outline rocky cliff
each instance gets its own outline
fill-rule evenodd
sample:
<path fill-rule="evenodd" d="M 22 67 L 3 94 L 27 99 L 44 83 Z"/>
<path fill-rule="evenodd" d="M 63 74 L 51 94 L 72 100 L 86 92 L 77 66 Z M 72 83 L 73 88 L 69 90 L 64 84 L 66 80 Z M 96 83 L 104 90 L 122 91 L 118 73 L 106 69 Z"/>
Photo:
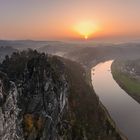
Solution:
<path fill-rule="evenodd" d="M 19 109 L 17 103 L 17 93 L 18 95 L 17 89 L 14 83 L 15 82 L 10 82 L 6 75 L 4 73 L 0 73 L 0 107 L 0 139 L 3 140 L 7 140 L 14 139 L 18 140 L 19 139 L 21 140 L 22 138 L 22 134 L 19 137 L 19 133 L 22 133 L 20 128 L 20 120 L 18 119 L 19 113 Z"/>
<path fill-rule="evenodd" d="M 64 73 L 63 68 L 63 64 L 61 65 L 61 69 L 59 69 L 59 61 L 55 62 L 55 59 L 49 58 L 43 54 L 38 54 L 35 50 L 34 52 L 30 51 L 29 53 L 23 52 L 21 54 L 15 53 L 9 58 L 4 61 L 1 66 L 1 70 L 7 74 L 10 80 L 8 80 L 10 87 L 6 92 L 3 91 L 4 87 L 3 79 L 1 78 L 1 119 L 0 118 L 1 124 L 1 138 L 5 140 L 8 139 L 12 140 L 17 138 L 22 139 L 22 137 L 29 140 L 36 139 L 55 139 L 59 137 L 57 129 L 58 125 L 61 121 L 61 118 L 63 115 L 64 110 L 66 106 L 68 93 L 67 82 Z M 21 120 L 21 126 L 20 128 L 23 133 L 19 134 L 17 127 L 16 127 L 19 121 L 19 124 Z M 53 63 L 51 66 L 51 61 L 54 61 Z M 11 79 L 14 82 L 10 82 Z M 5 95 L 5 100 L 4 98 Z"/>
<path fill-rule="evenodd" d="M 0 139 L 5 140 L 73 140 L 120 140 L 122 139 L 120 135 L 116 130 L 116 128 L 111 125 L 106 116 L 103 110 L 99 105 L 99 101 L 93 90 L 87 82 L 86 83 L 85 76 L 86 76 L 84 71 L 79 64 L 66 60 L 59 58 L 41 54 L 36 51 L 29 50 L 18 53 L 13 53 L 11 57 L 7 57 L 0 66 L 1 73 L 0 74 Z"/>

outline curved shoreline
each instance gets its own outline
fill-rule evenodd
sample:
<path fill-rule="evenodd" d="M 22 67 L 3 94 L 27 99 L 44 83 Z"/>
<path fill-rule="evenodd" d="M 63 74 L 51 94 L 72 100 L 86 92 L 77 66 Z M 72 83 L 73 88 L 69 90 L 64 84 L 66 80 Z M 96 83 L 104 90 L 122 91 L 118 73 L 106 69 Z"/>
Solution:
<path fill-rule="evenodd" d="M 93 71 L 91 72 L 95 75 L 92 75 L 92 83 L 94 87 L 96 93 L 100 98 L 100 99 L 103 104 L 107 109 L 109 113 L 113 119 L 116 123 L 117 126 L 126 137 L 130 140 L 138 140 L 140 137 L 139 128 L 140 130 L 140 120 L 139 122 L 140 114 L 140 105 L 119 86 L 113 78 L 111 71 L 111 67 L 113 60 L 109 60 L 104 63 L 98 64 L 97 66 L 93 67 Z M 122 77 L 123 80 L 127 82 L 127 78 L 126 79 Z M 128 86 L 129 84 L 131 87 L 131 83 L 128 82 Z M 117 72 L 116 75 L 117 76 L 118 76 Z"/>
<path fill-rule="evenodd" d="M 137 96 L 133 93 L 128 90 L 126 86 L 124 86 L 122 82 L 121 82 L 119 78 L 116 78 L 114 73 L 113 70 L 114 68 L 112 63 L 111 67 L 111 71 L 113 78 L 120 87 L 122 89 L 131 97 L 137 102 L 140 104 L 140 96 Z M 113 63 L 115 63 L 114 61 Z"/>
<path fill-rule="evenodd" d="M 120 138 L 123 140 L 128 140 L 128 139 L 120 130 L 117 126 L 115 122 L 112 118 L 108 111 L 101 101 L 100 101 L 99 97 L 95 91 L 96 96 L 98 97 L 99 103 L 100 108 L 101 108 L 105 115 L 107 120 L 108 120 L 113 129 L 115 129 L 115 132 L 119 134 Z M 95 92 L 94 87 L 92 83 L 92 73 L 91 72 L 94 67 L 99 64 L 103 62 L 98 62 L 100 63 L 95 63 L 93 67 L 92 68 L 87 70 L 87 75 L 86 79 L 90 79 L 88 81 L 93 90 L 94 90 Z"/>
<path fill-rule="evenodd" d="M 104 112 L 107 117 L 108 120 L 113 128 L 115 128 L 115 131 L 118 133 L 122 140 L 128 140 L 128 139 L 120 130 L 117 126 L 115 122 L 112 118 L 105 106 L 103 105 L 101 101 L 100 100 L 100 104 L 99 104 L 101 108 L 102 108 Z"/>

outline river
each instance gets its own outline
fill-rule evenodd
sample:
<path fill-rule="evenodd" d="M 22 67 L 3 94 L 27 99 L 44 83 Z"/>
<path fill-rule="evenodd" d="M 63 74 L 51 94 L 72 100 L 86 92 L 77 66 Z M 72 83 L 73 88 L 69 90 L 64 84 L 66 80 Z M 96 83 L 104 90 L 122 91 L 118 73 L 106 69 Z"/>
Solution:
<path fill-rule="evenodd" d="M 111 73 L 111 65 L 113 62 L 113 60 L 110 60 L 103 63 L 99 63 L 99 64 L 92 68 L 91 72 L 92 80 L 92 84 L 95 91 L 99 98 L 102 103 L 106 108 L 114 121 L 115 121 L 116 125 L 125 136 L 127 136 L 128 140 L 140 140 L 140 104 L 138 103 L 132 98 L 122 89 L 120 87 L 113 78 L 112 74 Z"/>

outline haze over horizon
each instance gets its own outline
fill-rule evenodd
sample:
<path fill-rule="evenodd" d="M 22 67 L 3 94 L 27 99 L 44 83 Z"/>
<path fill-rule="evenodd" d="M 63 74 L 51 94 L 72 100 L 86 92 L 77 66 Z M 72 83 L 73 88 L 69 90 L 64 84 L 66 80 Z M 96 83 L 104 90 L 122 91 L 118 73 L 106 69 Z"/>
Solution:
<path fill-rule="evenodd" d="M 78 40 L 84 37 L 95 40 L 140 40 L 140 18 L 138 13 L 140 13 L 140 1 L 138 0 L 104 0 L 98 1 L 100 0 L 73 0 L 69 1 L 63 0 L 30 0 L 0 0 L 0 17 L 1 21 L 0 28 L 1 33 L 0 34 L 0 39 L 22 39 L 45 40 Z M 74 29 L 76 25 L 78 31 Z M 80 23 L 87 23 L 83 24 Z"/>

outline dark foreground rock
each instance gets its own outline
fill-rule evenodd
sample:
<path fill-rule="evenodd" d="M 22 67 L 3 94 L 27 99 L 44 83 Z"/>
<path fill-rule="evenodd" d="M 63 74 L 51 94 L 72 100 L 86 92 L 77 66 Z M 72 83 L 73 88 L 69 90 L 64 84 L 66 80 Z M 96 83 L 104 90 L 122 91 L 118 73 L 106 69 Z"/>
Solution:
<path fill-rule="evenodd" d="M 121 136 L 111 124 L 103 108 L 101 107 L 98 99 L 89 83 L 86 82 L 86 74 L 82 67 L 78 64 L 70 61 L 55 57 L 48 56 L 42 53 L 42 54 L 35 51 L 29 50 L 28 52 L 24 51 L 20 53 L 14 53 L 11 57 L 7 57 L 0 66 L 1 73 L 0 74 L 0 139 L 3 140 L 122 140 Z"/>

